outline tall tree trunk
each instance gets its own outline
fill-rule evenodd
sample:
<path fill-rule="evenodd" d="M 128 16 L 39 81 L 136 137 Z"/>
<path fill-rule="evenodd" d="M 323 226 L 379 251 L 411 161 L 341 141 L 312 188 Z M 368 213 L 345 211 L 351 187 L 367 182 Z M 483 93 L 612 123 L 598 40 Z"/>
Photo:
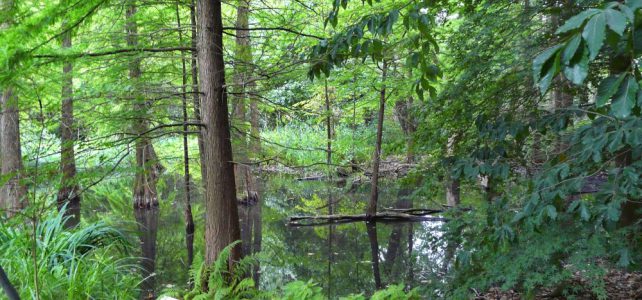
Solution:
<path fill-rule="evenodd" d="M 375 148 L 373 156 L 373 166 L 371 182 L 371 191 L 370 200 L 368 205 L 366 214 L 371 217 L 376 215 L 377 211 L 378 193 L 378 187 L 379 171 L 381 156 L 381 149 L 383 125 L 385 109 L 386 93 L 386 87 L 387 69 L 388 67 L 387 62 L 384 58 L 382 70 L 382 87 L 380 91 L 380 98 L 378 118 Z"/>
<path fill-rule="evenodd" d="M 139 299 L 143 300 L 156 299 L 155 288 L 155 276 L 156 244 L 158 228 L 159 209 L 155 207 L 148 209 L 135 209 L 134 211 L 139 230 L 139 235 L 141 250 L 141 259 L 140 263 L 143 280 L 140 285 L 141 291 Z"/>
<path fill-rule="evenodd" d="M 202 123 L 201 114 L 201 107 L 198 83 L 198 71 L 197 52 L 193 50 L 191 58 L 191 79 L 192 87 L 191 91 L 193 96 L 194 116 L 198 123 Z M 194 0 L 191 0 L 190 11 L 190 16 L 191 38 L 192 48 L 196 49 L 198 45 L 197 27 L 196 20 L 196 4 Z M 204 181 L 207 174 L 203 158 L 204 156 L 199 154 L 204 152 L 203 127 L 199 127 L 198 132 L 198 137 L 199 159 L 201 170 L 202 181 Z"/>
<path fill-rule="evenodd" d="M 448 171 L 445 177 L 446 179 L 446 195 L 447 205 L 451 207 L 455 207 L 459 206 L 460 202 L 460 182 L 458 178 L 453 178 L 450 171 Z M 457 144 L 459 135 L 456 133 L 449 138 L 447 142 L 446 149 L 446 157 L 453 157 L 455 153 L 455 148 Z"/>
<path fill-rule="evenodd" d="M 192 265 L 194 254 L 194 248 L 193 244 L 194 240 L 194 223 L 191 205 L 191 182 L 189 158 L 188 135 L 188 119 L 187 96 L 187 79 L 186 60 L 187 60 L 185 51 L 181 51 L 182 80 L 182 102 L 183 124 L 183 149 L 184 171 L 185 203 L 184 211 L 186 238 L 187 262 L 188 269 Z M 176 13 L 179 38 L 181 46 L 183 42 L 183 35 L 181 25 L 179 6 L 178 2 L 176 5 Z"/>
<path fill-rule="evenodd" d="M 408 163 L 412 163 L 414 160 L 414 138 L 413 136 L 417 129 L 417 124 L 415 119 L 413 115 L 413 104 L 414 100 L 412 96 L 410 96 L 405 99 L 396 102 L 394 109 L 395 116 L 398 121 L 406 139 L 406 158 Z"/>
<path fill-rule="evenodd" d="M 0 165 L 0 175 L 4 178 L 8 179 L 0 190 L 0 210 L 5 210 L 9 217 L 13 216 L 18 211 L 26 206 L 27 202 L 25 197 L 26 193 L 26 186 L 20 181 L 24 178 L 21 150 L 19 119 L 19 111 L 18 98 L 14 94 L 11 86 L 5 86 L 4 91 L 0 89 Z M 13 8 L 14 2 L 11 0 L 0 0 L 0 11 L 4 12 L 8 12 Z M 11 18 L 0 21 L 0 29 L 8 27 L 14 22 Z"/>
<path fill-rule="evenodd" d="M 223 57 L 223 31 L 220 0 L 198 0 L 198 11 L 197 26 L 199 35 L 198 44 L 198 50 L 199 72 L 203 121 L 205 128 L 203 132 L 205 144 L 203 162 L 208 173 L 204 181 L 204 200 L 206 208 L 205 240 L 206 244 L 205 263 L 210 264 L 214 262 L 225 247 L 236 241 L 240 240 L 240 229 L 235 191 L 234 171 L 227 101 L 225 87 L 225 73 Z M 239 259 L 241 255 L 241 248 L 237 246 L 232 249 L 229 261 L 229 269 L 232 270 L 234 265 Z"/>
<path fill-rule="evenodd" d="M 158 206 L 158 202 L 156 184 L 161 167 L 150 139 L 143 134 L 149 129 L 148 118 L 148 105 L 143 93 L 139 91 L 140 87 L 141 67 L 141 58 L 135 57 L 129 63 L 129 76 L 137 92 L 135 99 L 134 108 L 139 114 L 135 119 L 134 130 L 138 135 L 135 143 L 136 159 L 136 172 L 134 186 L 134 207 L 139 208 L 150 208 Z M 138 47 L 138 30 L 135 18 L 137 11 L 136 1 L 130 0 L 127 5 L 126 18 L 127 46 L 133 48 Z"/>
<path fill-rule="evenodd" d="M 327 77 L 324 82 L 325 101 L 326 119 L 326 129 L 327 139 L 326 158 L 326 162 L 328 170 L 328 175 L 331 180 L 332 172 L 331 173 L 332 155 L 332 114 L 330 106 L 330 100 L 329 95 Z"/>
<path fill-rule="evenodd" d="M 74 147 L 75 139 L 74 133 L 75 127 L 74 121 L 73 92 L 73 64 L 69 61 L 65 61 L 63 67 L 62 99 L 61 120 L 60 128 L 61 132 L 61 166 L 62 176 L 57 201 L 59 210 L 66 206 L 65 216 L 69 218 L 65 223 L 65 227 L 74 227 L 80 222 L 80 197 L 78 193 L 79 189 L 76 179 L 76 168 Z M 70 48 L 72 45 L 72 40 L 71 31 L 66 31 L 62 37 L 62 48 Z"/>
<path fill-rule="evenodd" d="M 572 87 L 570 82 L 566 78 L 559 76 L 554 80 L 555 84 L 551 95 L 555 111 L 558 112 L 562 112 L 572 106 L 573 102 L 573 96 L 571 92 Z M 563 14 L 567 14 L 572 13 L 572 9 L 575 1 L 563 0 L 557 5 L 559 6 L 560 14 L 553 14 L 551 18 L 551 29 L 557 30 L 557 29 L 562 23 Z M 558 137 L 555 146 L 555 154 L 558 155 L 563 153 L 570 147 L 566 137 L 562 135 Z"/>
<path fill-rule="evenodd" d="M 247 134 L 251 129 L 248 125 L 247 106 L 247 101 L 249 93 L 249 85 L 252 69 L 252 60 L 249 33 L 249 6 L 250 4 L 248 0 L 239 0 L 237 9 L 236 38 L 236 46 L 234 76 L 234 118 L 236 122 L 236 135 L 235 152 L 238 163 L 235 164 L 235 178 L 238 198 L 250 201 L 256 201 L 253 198 L 255 190 L 252 183 L 254 182 L 252 177 L 251 170 L 247 164 L 248 159 L 248 151 L 249 145 L 247 139 Z"/>
<path fill-rule="evenodd" d="M 26 206 L 26 187 L 21 181 L 24 177 L 21 150 L 18 100 L 10 86 L 0 95 L 0 107 L 2 110 L 2 117 L 0 126 L 0 130 L 2 137 L 2 142 L 0 146 L 1 176 L 8 179 L 2 187 L 0 195 L 0 204 L 2 204 L 2 209 L 6 210 L 8 216 L 10 217 Z"/>

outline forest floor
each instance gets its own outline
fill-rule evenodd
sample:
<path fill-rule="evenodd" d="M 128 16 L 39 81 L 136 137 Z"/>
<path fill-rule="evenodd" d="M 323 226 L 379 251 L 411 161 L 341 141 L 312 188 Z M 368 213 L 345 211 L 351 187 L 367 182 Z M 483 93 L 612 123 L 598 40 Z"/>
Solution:
<path fill-rule="evenodd" d="M 642 299 L 642 273 L 636 272 L 627 272 L 615 270 L 611 270 L 608 274 L 604 276 L 604 280 L 606 295 L 606 299 Z M 561 288 L 572 287 L 579 291 L 573 295 L 575 299 L 600 299 L 590 289 L 590 283 L 587 279 L 582 277 L 579 273 L 576 273 L 573 279 Z M 514 300 L 523 299 L 522 295 L 512 290 L 507 291 L 503 291 L 499 288 L 491 288 L 490 290 L 476 298 L 480 300 L 484 299 L 501 300 Z M 534 299 L 569 299 L 569 296 L 563 296 L 558 292 L 548 289 L 543 289 Z"/>

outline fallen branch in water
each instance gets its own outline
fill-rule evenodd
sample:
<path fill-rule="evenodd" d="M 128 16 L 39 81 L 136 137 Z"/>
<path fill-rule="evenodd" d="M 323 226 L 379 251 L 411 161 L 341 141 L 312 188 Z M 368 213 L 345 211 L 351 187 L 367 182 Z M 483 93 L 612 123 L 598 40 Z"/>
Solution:
<path fill-rule="evenodd" d="M 366 214 L 350 215 L 330 215 L 308 216 L 293 216 L 289 218 L 288 226 L 296 227 L 313 226 L 318 226 L 349 223 L 362 221 L 375 222 L 419 222 L 423 221 L 442 222 L 447 222 L 449 219 L 441 217 L 429 217 L 425 215 L 436 213 L 432 211 L 429 213 L 409 213 L 385 211 L 372 216 L 367 216 Z"/>

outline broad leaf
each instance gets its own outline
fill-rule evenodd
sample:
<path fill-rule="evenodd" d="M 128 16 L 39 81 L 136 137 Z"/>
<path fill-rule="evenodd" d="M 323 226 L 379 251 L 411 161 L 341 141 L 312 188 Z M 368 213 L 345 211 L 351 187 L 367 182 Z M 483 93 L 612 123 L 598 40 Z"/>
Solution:
<path fill-rule="evenodd" d="M 568 65 L 571 60 L 575 56 L 576 52 L 580 45 L 582 39 L 580 34 L 576 34 L 572 39 L 567 42 L 562 53 L 562 62 L 566 65 Z"/>
<path fill-rule="evenodd" d="M 601 82 L 598 88 L 597 93 L 596 100 L 596 104 L 598 108 L 604 106 L 611 97 L 617 92 L 619 87 L 621 83 L 625 77 L 623 73 L 622 75 L 617 75 L 608 77 Z"/>
<path fill-rule="evenodd" d="M 634 107 L 639 86 L 637 82 L 633 76 L 629 75 L 622 83 L 615 97 L 611 107 L 611 111 L 613 115 L 619 118 L 625 118 L 629 116 L 633 107 Z"/>
<path fill-rule="evenodd" d="M 533 70 L 534 80 L 537 84 L 541 86 L 540 81 L 543 81 L 542 75 L 544 74 L 545 76 L 550 73 L 551 70 L 547 69 L 545 70 L 543 69 L 545 65 L 553 68 L 555 64 L 547 64 L 548 61 L 555 58 L 554 57 L 559 51 L 562 45 L 556 45 L 556 46 L 549 48 L 545 50 L 536 57 L 533 62 Z M 548 78 L 548 82 L 543 89 L 543 93 L 545 92 L 550 84 L 550 81 L 552 81 L 552 75 L 551 78 Z"/>
<path fill-rule="evenodd" d="M 588 53 L 585 49 L 579 55 L 579 59 L 573 60 L 571 66 L 564 67 L 564 76 L 570 81 L 574 84 L 579 85 L 583 83 L 588 74 L 588 66 L 589 60 Z"/>
<path fill-rule="evenodd" d="M 589 9 L 578 14 L 572 17 L 565 22 L 565 24 L 561 26 L 557 29 L 556 34 L 564 33 L 581 27 L 585 20 L 590 17 L 600 12 L 600 10 L 596 9 Z"/>
<path fill-rule="evenodd" d="M 626 21 L 627 17 L 622 13 L 618 11 L 611 9 L 606 9 L 604 13 L 606 17 L 606 21 L 610 29 L 616 33 L 621 36 L 623 34 L 626 27 Z"/>
<path fill-rule="evenodd" d="M 587 23 L 583 30 L 582 35 L 588 46 L 590 54 L 590 61 L 596 58 L 603 44 L 605 37 L 606 23 L 606 19 L 605 14 L 597 14 L 590 19 Z"/>

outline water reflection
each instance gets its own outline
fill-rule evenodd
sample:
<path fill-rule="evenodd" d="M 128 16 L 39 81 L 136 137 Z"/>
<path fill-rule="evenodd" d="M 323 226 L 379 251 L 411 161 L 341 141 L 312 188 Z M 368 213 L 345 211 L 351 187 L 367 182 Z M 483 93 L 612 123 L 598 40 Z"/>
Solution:
<path fill-rule="evenodd" d="M 256 254 L 261 251 L 262 243 L 262 205 L 258 193 L 256 193 L 239 203 L 239 214 L 241 229 L 242 251 L 242 255 L 245 256 Z M 252 266 L 251 275 L 254 281 L 256 287 L 260 287 L 260 263 L 257 262 Z"/>
<path fill-rule="evenodd" d="M 143 280 L 140 286 L 141 292 L 140 299 L 155 299 L 155 276 L 156 254 L 156 243 L 158 227 L 159 213 L 159 209 L 155 208 L 149 209 L 135 209 L 134 211 L 139 230 L 139 235 L 141 250 L 141 259 L 140 263 Z"/>
<path fill-rule="evenodd" d="M 333 299 L 352 293 L 372 294 L 377 288 L 392 284 L 404 283 L 410 288 L 435 279 L 443 271 L 445 250 L 434 242 L 440 238 L 439 223 L 384 223 L 368 224 L 364 222 L 316 227 L 286 227 L 286 219 L 293 215 L 332 214 L 349 214 L 362 213 L 369 197 L 369 185 L 356 183 L 349 179 L 346 184 L 334 182 L 312 181 L 297 181 L 294 177 L 274 176 L 261 181 L 261 195 L 254 200 L 240 203 L 239 208 L 243 254 L 258 254 L 260 265 L 255 263 L 251 275 L 261 289 L 269 290 L 278 288 L 293 280 L 313 280 L 324 287 L 324 294 Z M 186 250 L 182 247 L 185 234 L 181 200 L 170 202 L 161 202 L 160 228 L 158 210 L 141 211 L 136 213 L 136 219 L 139 223 L 143 270 L 147 279 L 141 287 L 143 296 L 153 295 L 155 283 L 157 292 L 168 285 L 183 287 L 187 284 L 187 271 L 185 265 Z M 380 203 L 382 208 L 402 208 L 427 207 L 426 203 L 413 202 L 410 196 L 414 188 L 401 188 L 398 183 L 383 181 L 380 186 Z M 173 199 L 182 199 L 180 181 L 166 185 L 173 193 Z M 204 245 L 199 231 L 196 236 L 195 245 L 196 256 L 202 255 Z M 195 213 L 197 232 L 203 225 L 202 214 Z M 195 194 L 194 203 L 199 206 L 200 197 Z M 155 243 L 158 230 L 157 249 Z M 155 271 L 158 276 L 151 276 Z"/>
<path fill-rule="evenodd" d="M 441 269 L 437 267 L 443 260 L 443 251 L 434 242 L 439 239 L 439 223 L 376 223 L 368 224 L 364 222 L 316 227 L 287 227 L 283 224 L 288 216 L 309 214 L 351 214 L 362 213 L 369 195 L 368 184 L 362 185 L 349 183 L 345 186 L 330 185 L 323 182 L 295 182 L 282 178 L 273 178 L 266 187 L 264 211 L 264 234 L 269 241 L 263 248 L 270 258 L 263 263 L 265 288 L 275 287 L 287 281 L 312 279 L 320 284 L 325 282 L 326 294 L 332 299 L 352 293 L 363 293 L 369 296 L 378 288 L 391 284 L 405 283 L 409 288 L 417 286 L 434 279 Z M 380 185 L 382 207 L 404 209 L 413 207 L 412 188 L 400 188 L 396 182 L 385 182 Z"/>

